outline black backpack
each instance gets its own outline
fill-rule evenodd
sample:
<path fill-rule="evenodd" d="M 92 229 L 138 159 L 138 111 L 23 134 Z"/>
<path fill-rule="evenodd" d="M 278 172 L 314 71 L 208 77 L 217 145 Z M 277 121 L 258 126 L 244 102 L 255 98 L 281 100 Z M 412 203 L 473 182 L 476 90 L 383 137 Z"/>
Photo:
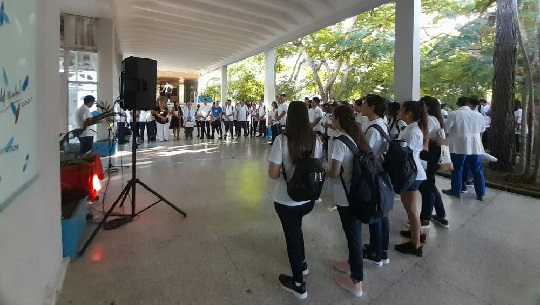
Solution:
<path fill-rule="evenodd" d="M 348 193 L 342 174 L 340 174 L 341 181 L 349 202 L 349 206 L 353 214 L 357 218 L 363 223 L 369 224 L 387 215 L 393 207 L 394 197 L 391 181 L 389 176 L 384 170 L 371 151 L 365 153 L 361 153 L 355 143 L 344 134 L 336 138 L 344 143 L 354 154 L 351 184 Z"/>
<path fill-rule="evenodd" d="M 287 185 L 287 192 L 291 199 L 298 202 L 301 201 L 314 201 L 320 198 L 324 182 L 326 178 L 326 170 L 323 168 L 322 163 L 319 159 L 313 158 L 313 152 L 307 152 L 304 157 L 297 162 L 295 168 L 294 173 L 289 181 L 282 162 L 282 173 Z M 285 137 L 282 137 L 281 141 L 285 141 Z"/>
<path fill-rule="evenodd" d="M 417 171 L 416 163 L 415 163 L 412 149 L 407 146 L 401 146 L 406 140 L 391 140 L 387 134 L 384 131 L 381 126 L 375 124 L 368 127 L 368 128 L 373 128 L 377 130 L 389 144 L 389 147 L 384 155 L 383 168 L 388 174 L 392 182 L 394 193 L 399 194 L 404 190 L 408 188 L 415 183 Z"/>

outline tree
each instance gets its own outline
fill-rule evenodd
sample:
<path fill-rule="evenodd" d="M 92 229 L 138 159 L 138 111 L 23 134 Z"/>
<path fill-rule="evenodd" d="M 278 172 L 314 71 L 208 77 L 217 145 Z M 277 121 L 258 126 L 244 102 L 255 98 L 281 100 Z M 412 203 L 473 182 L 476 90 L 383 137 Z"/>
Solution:
<path fill-rule="evenodd" d="M 498 171 L 511 172 L 513 169 L 511 160 L 514 152 L 514 122 L 512 114 L 514 97 L 517 33 L 516 29 L 517 5 L 517 0 L 497 0 L 497 21 L 494 56 L 493 55 L 494 72 L 492 88 L 493 88 L 493 99 L 491 111 L 492 115 L 491 133 L 498 136 L 491 138 L 491 153 L 499 160 L 491 166 Z"/>

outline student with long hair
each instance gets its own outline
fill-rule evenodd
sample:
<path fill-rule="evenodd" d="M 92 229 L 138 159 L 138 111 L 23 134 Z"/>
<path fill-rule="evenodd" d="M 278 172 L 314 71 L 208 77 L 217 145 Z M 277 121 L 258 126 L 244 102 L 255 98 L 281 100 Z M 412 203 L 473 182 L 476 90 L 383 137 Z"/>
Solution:
<path fill-rule="evenodd" d="M 270 154 L 268 174 L 272 179 L 278 180 L 273 195 L 275 209 L 281 222 L 287 246 L 287 250 L 292 276 L 280 274 L 279 281 L 282 288 L 298 298 L 303 299 L 307 297 L 306 285 L 303 279 L 303 275 L 307 275 L 309 271 L 307 267 L 302 229 L 302 218 L 314 208 L 314 201 L 307 201 L 297 202 L 291 199 L 287 192 L 287 184 L 284 178 L 280 178 L 281 169 L 286 173 L 286 177 L 292 177 L 297 163 L 301 158 L 322 158 L 322 144 L 309 124 L 308 110 L 305 104 L 300 101 L 290 102 L 287 114 L 286 123 L 288 127 L 287 132 L 276 137 Z"/>
<path fill-rule="evenodd" d="M 334 269 L 343 273 L 350 273 L 350 276 L 342 274 L 336 276 L 335 281 L 343 288 L 349 291 L 359 298 L 363 293 L 362 289 L 363 273 L 363 260 L 361 234 L 362 224 L 351 212 L 344 187 L 350 188 L 352 176 L 354 153 L 349 149 L 345 143 L 335 138 L 331 155 L 331 164 L 327 177 L 334 178 L 334 202 L 337 206 L 344 232 L 347 240 L 349 253 L 348 257 L 348 261 L 340 261 L 333 264 Z M 369 150 L 369 146 L 365 139 L 361 129 L 360 124 L 355 121 L 355 117 L 351 108 L 345 105 L 338 105 L 333 112 L 332 123 L 333 129 L 337 131 L 337 136 L 343 135 L 347 137 L 356 144 L 361 152 L 365 152 Z M 344 183 L 342 185 L 340 176 L 341 170 Z"/>
<path fill-rule="evenodd" d="M 365 127 L 365 134 L 366 140 L 376 158 L 380 160 L 388 148 L 388 144 L 384 136 L 388 136 L 388 129 L 383 119 L 386 106 L 384 99 L 380 95 L 369 94 L 364 98 L 362 114 L 367 117 L 368 121 Z M 389 264 L 388 251 L 389 245 L 389 221 L 387 215 L 370 224 L 369 223 L 370 240 L 369 244 L 365 245 L 363 249 L 363 259 L 380 267 L 384 264 Z M 385 135 L 382 134 L 375 126 L 380 126 L 380 128 Z"/>
<path fill-rule="evenodd" d="M 272 139 L 270 143 L 268 144 L 272 145 L 279 134 L 279 127 L 278 112 L 278 105 L 276 101 L 272 102 L 271 119 L 271 131 Z"/>
<path fill-rule="evenodd" d="M 405 190 L 401 192 L 401 200 L 407 213 L 410 229 L 406 231 L 400 231 L 401 235 L 412 240 L 401 244 L 395 245 L 395 250 L 405 254 L 412 254 L 421 257 L 423 254 L 421 242 L 421 226 L 419 217 L 416 206 L 416 193 L 420 185 L 426 178 L 426 173 L 421 163 L 420 157 L 420 153 L 427 144 L 428 138 L 427 113 L 424 104 L 418 101 L 407 101 L 402 104 L 398 117 L 406 123 L 407 127 L 398 135 L 398 140 L 404 140 L 407 146 L 412 150 L 417 169 L 416 179 L 415 183 Z"/>
<path fill-rule="evenodd" d="M 428 130 L 429 138 L 428 149 L 421 152 L 421 158 L 427 162 L 426 174 L 427 178 L 418 188 L 422 196 L 422 210 L 420 214 L 421 228 L 430 228 L 430 220 L 434 221 L 445 228 L 449 228 L 443 203 L 440 193 L 435 182 L 435 176 L 439 166 L 438 162 L 441 155 L 441 140 L 445 139 L 444 126 L 444 120 L 441 111 L 441 107 L 439 102 L 436 98 L 429 96 L 423 96 L 420 100 L 426 106 L 428 115 Z M 435 207 L 436 215 L 432 216 L 432 212 Z"/>
<path fill-rule="evenodd" d="M 398 118 L 398 114 L 401 106 L 398 102 L 390 102 L 386 107 L 386 112 L 387 122 L 389 133 L 391 139 L 397 139 L 399 135 L 406 127 L 406 123 Z"/>

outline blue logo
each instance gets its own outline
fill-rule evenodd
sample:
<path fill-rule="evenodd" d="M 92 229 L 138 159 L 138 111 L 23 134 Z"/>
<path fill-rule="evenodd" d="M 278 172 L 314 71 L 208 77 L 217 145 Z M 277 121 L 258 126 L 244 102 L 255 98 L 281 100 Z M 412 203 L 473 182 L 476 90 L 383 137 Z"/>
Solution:
<path fill-rule="evenodd" d="M 5 14 L 4 4 L 3 0 L 0 6 L 0 25 L 1 27 L 4 23 L 9 24 L 10 20 L 6 13 Z"/>

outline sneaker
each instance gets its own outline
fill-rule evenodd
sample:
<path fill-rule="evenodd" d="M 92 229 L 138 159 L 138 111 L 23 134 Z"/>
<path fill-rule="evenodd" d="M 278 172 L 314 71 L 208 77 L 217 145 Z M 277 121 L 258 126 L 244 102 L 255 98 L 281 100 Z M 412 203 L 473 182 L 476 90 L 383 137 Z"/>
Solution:
<path fill-rule="evenodd" d="M 354 283 L 350 276 L 342 274 L 343 275 L 336 275 L 334 278 L 337 284 L 343 288 L 354 294 L 354 295 L 358 297 L 362 297 L 363 293 L 362 288 L 362 282 Z"/>
<path fill-rule="evenodd" d="M 485 201 L 483 199 L 483 196 L 479 195 L 477 195 L 477 200 L 481 201 Z"/>
<path fill-rule="evenodd" d="M 436 223 L 444 228 L 449 229 L 449 221 L 442 217 L 438 217 L 437 215 L 432 215 L 432 220 Z"/>
<path fill-rule="evenodd" d="M 293 278 L 289 276 L 280 273 L 279 277 L 279 281 L 281 286 L 284 290 L 289 292 L 291 293 L 296 297 L 300 299 L 305 299 L 307 298 L 307 294 L 305 282 L 302 282 L 299 287 L 296 284 Z"/>
<path fill-rule="evenodd" d="M 350 266 L 348 262 L 346 261 L 337 261 L 332 264 L 332 265 L 335 270 L 343 273 L 350 274 Z"/>
<path fill-rule="evenodd" d="M 461 194 L 455 194 L 452 190 L 448 189 L 443 189 L 442 192 L 447 195 L 457 198 L 460 198 L 461 196 Z"/>
<path fill-rule="evenodd" d="M 411 239 L 411 231 L 409 230 L 402 230 L 401 232 L 400 230 L 400 235 L 406 238 Z M 427 237 L 425 233 L 421 233 L 420 238 L 420 242 L 425 244 Z"/>
<path fill-rule="evenodd" d="M 373 252 L 368 248 L 369 249 L 364 248 L 363 255 L 363 257 L 364 261 L 369 262 L 373 264 L 379 266 L 377 267 L 381 267 L 383 266 L 383 262 L 382 261 L 381 256 Z"/>
<path fill-rule="evenodd" d="M 384 265 L 385 264 L 389 264 L 390 262 L 389 257 L 388 259 L 388 254 L 386 250 L 383 250 L 381 255 L 381 259 Z"/>
<path fill-rule="evenodd" d="M 309 274 L 309 269 L 308 269 L 306 261 L 303 261 L 302 264 L 303 269 L 302 274 L 305 276 Z"/>
<path fill-rule="evenodd" d="M 417 249 L 413 243 L 409 241 L 401 244 L 395 245 L 395 250 L 401 253 L 406 254 L 410 254 L 415 255 L 418 257 L 422 257 L 423 255 L 422 246 L 418 247 Z"/>

